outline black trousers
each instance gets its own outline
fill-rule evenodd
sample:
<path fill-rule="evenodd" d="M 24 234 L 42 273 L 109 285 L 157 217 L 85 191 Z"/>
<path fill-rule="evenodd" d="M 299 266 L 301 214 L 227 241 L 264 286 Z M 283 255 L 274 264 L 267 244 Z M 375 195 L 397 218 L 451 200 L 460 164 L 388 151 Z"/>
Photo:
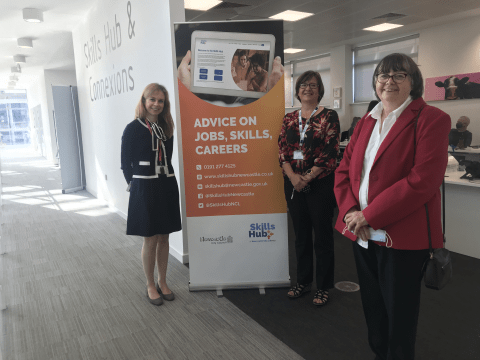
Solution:
<path fill-rule="evenodd" d="M 293 223 L 295 234 L 295 246 L 297 265 L 297 284 L 309 284 L 313 282 L 314 259 L 316 268 L 315 272 L 317 289 L 326 290 L 332 288 L 334 284 L 334 257 L 333 214 L 336 203 L 333 189 L 334 185 L 334 172 L 321 179 L 310 182 L 311 190 L 308 194 L 295 191 L 292 199 L 293 186 L 287 177 L 284 178 L 284 189 L 288 207 Z M 315 235 L 314 241 L 312 235 L 312 228 Z"/>
<path fill-rule="evenodd" d="M 353 242 L 353 248 L 359 280 L 362 302 L 368 330 L 368 339 L 370 347 L 376 355 L 377 360 L 395 360 L 400 359 L 413 360 L 415 353 L 415 344 L 420 302 L 422 271 L 423 265 L 428 256 L 428 250 L 398 250 L 377 245 L 370 240 L 368 250 Z"/>

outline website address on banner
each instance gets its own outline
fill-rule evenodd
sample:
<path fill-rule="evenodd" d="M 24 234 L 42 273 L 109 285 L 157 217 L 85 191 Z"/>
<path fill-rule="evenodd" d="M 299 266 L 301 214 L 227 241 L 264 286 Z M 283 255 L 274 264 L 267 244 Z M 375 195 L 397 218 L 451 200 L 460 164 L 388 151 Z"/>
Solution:
<path fill-rule="evenodd" d="M 268 184 L 267 182 L 253 183 L 247 182 L 245 183 L 241 183 L 213 184 L 208 184 L 204 185 L 205 189 L 225 188 L 236 187 L 256 187 L 267 186 Z"/>
<path fill-rule="evenodd" d="M 253 192 L 250 192 L 246 193 L 219 193 L 205 194 L 205 198 L 211 198 L 226 197 L 245 196 L 254 196 L 254 194 Z"/>
<path fill-rule="evenodd" d="M 243 174 L 239 174 L 235 173 L 231 174 L 227 174 L 209 175 L 204 175 L 204 178 L 208 179 L 223 178 L 229 178 L 248 177 L 258 177 L 273 176 L 273 172 L 266 173 L 262 173 L 254 172 L 256 173 Z"/>
<path fill-rule="evenodd" d="M 207 202 L 206 207 L 225 207 L 236 206 L 240 206 L 240 203 L 238 202 L 223 202 L 221 203 L 208 203 Z"/>

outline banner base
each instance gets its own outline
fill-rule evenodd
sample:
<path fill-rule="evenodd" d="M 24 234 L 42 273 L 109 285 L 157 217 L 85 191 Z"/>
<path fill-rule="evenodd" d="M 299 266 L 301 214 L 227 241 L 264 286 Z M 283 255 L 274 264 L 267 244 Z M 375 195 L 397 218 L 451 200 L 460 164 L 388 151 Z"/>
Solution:
<path fill-rule="evenodd" d="M 229 283 L 230 284 L 189 284 L 189 291 L 193 292 L 194 291 L 213 291 L 233 289 L 254 289 L 277 288 L 286 288 L 291 286 L 290 281 L 281 281 L 277 282 L 273 282 L 267 283 L 259 282 L 245 283 L 247 282 L 233 284 Z"/>

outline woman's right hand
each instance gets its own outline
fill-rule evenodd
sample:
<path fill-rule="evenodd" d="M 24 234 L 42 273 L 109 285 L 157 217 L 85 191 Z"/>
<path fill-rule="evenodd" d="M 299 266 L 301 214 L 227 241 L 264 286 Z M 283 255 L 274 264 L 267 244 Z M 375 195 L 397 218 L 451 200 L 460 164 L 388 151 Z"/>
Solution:
<path fill-rule="evenodd" d="M 190 66 L 191 56 L 191 52 L 192 51 L 188 50 L 185 56 L 182 60 L 178 68 L 178 79 L 190 90 L 191 86 L 191 82 L 190 73 L 191 71 Z"/>
<path fill-rule="evenodd" d="M 301 175 L 294 173 L 289 178 L 296 191 L 300 191 L 309 183 L 303 179 Z"/>

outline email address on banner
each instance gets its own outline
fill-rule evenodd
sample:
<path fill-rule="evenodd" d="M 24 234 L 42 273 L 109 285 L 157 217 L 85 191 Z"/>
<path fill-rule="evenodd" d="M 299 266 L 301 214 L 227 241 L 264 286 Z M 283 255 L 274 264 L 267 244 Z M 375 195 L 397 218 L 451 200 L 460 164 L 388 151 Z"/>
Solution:
<path fill-rule="evenodd" d="M 254 196 L 254 194 L 253 192 L 241 193 L 235 193 L 229 192 L 231 193 L 217 193 L 205 194 L 205 198 L 211 198 L 226 197 L 245 196 Z"/>
<path fill-rule="evenodd" d="M 214 184 L 208 184 L 204 185 L 205 189 L 226 188 L 235 187 L 257 187 L 266 186 L 269 184 L 266 182 L 252 183 L 248 182 L 246 183 L 242 183 Z"/>
<path fill-rule="evenodd" d="M 266 173 L 262 173 L 254 172 L 256 173 L 242 174 L 238 174 L 236 173 L 232 174 L 228 174 L 208 175 L 204 175 L 204 178 L 208 179 L 223 178 L 229 178 L 248 177 L 258 177 L 273 176 L 273 172 Z"/>

